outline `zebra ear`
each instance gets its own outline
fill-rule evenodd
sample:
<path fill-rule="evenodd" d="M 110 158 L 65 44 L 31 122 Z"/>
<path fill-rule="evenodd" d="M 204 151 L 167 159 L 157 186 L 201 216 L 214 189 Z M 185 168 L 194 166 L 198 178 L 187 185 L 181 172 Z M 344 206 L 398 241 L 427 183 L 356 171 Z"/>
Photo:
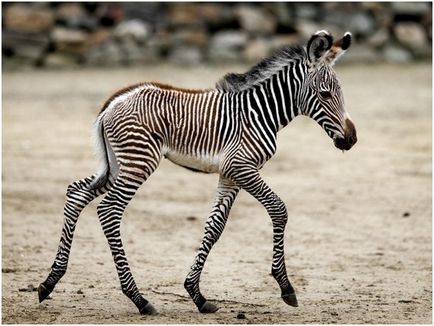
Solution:
<path fill-rule="evenodd" d="M 311 62 L 315 63 L 320 60 L 327 51 L 332 47 L 333 43 L 333 39 L 330 33 L 326 31 L 322 30 L 315 33 L 310 39 L 307 44 L 307 51 L 309 59 Z"/>
<path fill-rule="evenodd" d="M 343 37 L 339 40 L 335 42 L 334 42 L 330 50 L 326 55 L 325 59 L 328 64 L 333 65 L 338 59 L 341 55 L 345 53 L 346 50 L 350 47 L 351 43 L 351 39 L 352 37 L 350 32 L 346 32 Z"/>

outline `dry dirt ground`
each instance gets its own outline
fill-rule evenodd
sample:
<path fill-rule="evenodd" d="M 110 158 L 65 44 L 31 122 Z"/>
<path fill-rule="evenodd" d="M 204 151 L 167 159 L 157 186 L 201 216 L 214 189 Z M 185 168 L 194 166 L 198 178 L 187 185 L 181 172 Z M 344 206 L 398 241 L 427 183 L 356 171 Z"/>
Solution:
<path fill-rule="evenodd" d="M 277 155 L 261 170 L 265 179 L 287 204 L 289 219 L 286 235 L 286 259 L 289 275 L 297 291 L 299 308 L 288 307 L 280 298 L 278 286 L 270 275 L 272 248 L 271 224 L 266 212 L 253 198 L 242 192 L 235 203 L 225 231 L 211 253 L 203 274 L 201 287 L 206 297 L 221 306 L 217 314 L 199 315 L 183 288 L 183 282 L 201 240 L 205 220 L 213 199 L 218 176 L 194 173 L 165 161 L 140 190 L 127 209 L 122 226 L 123 239 L 133 274 L 140 289 L 159 311 L 157 316 L 140 316 L 133 305 L 121 292 L 111 255 L 96 215 L 97 200 L 84 210 L 77 225 L 68 271 L 52 294 L 52 299 L 39 304 L 35 287 L 46 277 L 55 255 L 63 221 L 64 194 L 68 183 L 94 173 L 96 166 L 90 139 L 92 124 L 104 100 L 117 88 L 140 81 L 156 80 L 186 87 L 210 87 L 224 72 L 245 70 L 240 66 L 181 68 L 166 66 L 106 70 L 44 71 L 26 71 L 3 74 L 2 305 L 2 323 L 150 323 L 154 324 L 195 323 L 432 323 L 432 157 L 431 64 L 406 66 L 337 66 L 349 110 L 358 130 L 359 142 L 351 151 L 342 154 L 317 124 L 305 117 L 299 117 L 280 133 Z M 238 313 L 243 313 L 246 319 L 237 319 Z"/>

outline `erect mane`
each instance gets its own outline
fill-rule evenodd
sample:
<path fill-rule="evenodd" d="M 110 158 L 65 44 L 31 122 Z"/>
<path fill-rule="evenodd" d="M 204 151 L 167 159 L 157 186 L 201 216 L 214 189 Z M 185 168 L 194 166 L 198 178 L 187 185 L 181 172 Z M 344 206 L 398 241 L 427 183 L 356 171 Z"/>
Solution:
<path fill-rule="evenodd" d="M 260 83 L 261 82 L 269 78 L 289 64 L 289 62 L 307 57 L 306 50 L 301 46 L 298 45 L 294 46 L 289 46 L 283 47 L 277 50 L 269 57 L 262 60 L 245 73 L 229 73 L 217 82 L 216 87 L 219 90 L 231 92 L 235 92 L 242 91 Z"/>

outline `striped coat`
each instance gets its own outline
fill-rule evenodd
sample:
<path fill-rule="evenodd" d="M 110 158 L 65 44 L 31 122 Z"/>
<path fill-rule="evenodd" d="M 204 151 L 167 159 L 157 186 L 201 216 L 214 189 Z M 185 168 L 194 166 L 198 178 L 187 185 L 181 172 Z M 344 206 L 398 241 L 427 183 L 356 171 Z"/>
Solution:
<path fill-rule="evenodd" d="M 271 271 L 281 290 L 281 298 L 288 304 L 294 307 L 298 305 L 294 289 L 287 276 L 284 254 L 284 232 L 288 217 L 285 205 L 278 195 L 274 193 L 260 176 L 259 170 L 275 154 L 277 143 L 277 133 L 299 114 L 307 115 L 318 122 L 340 150 L 349 150 L 357 141 L 355 128 L 344 106 L 342 90 L 332 67 L 334 63 L 350 46 L 351 36 L 348 32 L 343 38 L 335 42 L 327 31 L 319 31 L 311 37 L 306 48 L 299 46 L 285 47 L 243 74 L 228 74 L 217 83 L 216 88 L 208 90 L 188 90 L 152 82 L 140 83 L 121 90 L 113 95 L 104 105 L 95 123 L 94 136 L 100 167 L 96 174 L 74 182 L 68 187 L 64 214 L 65 218 L 59 247 L 49 275 L 38 289 L 40 303 L 46 298 L 66 271 L 73 234 L 80 212 L 88 203 L 101 194 L 106 194 L 96 210 L 111 249 L 123 292 L 135 303 L 141 314 L 152 314 L 156 311 L 138 290 L 128 265 L 120 234 L 120 224 L 124 210 L 137 190 L 155 170 L 163 157 L 181 166 L 195 171 L 220 174 L 215 201 L 205 226 L 205 234 L 184 284 L 185 288 L 201 313 L 214 313 L 218 308 L 204 297 L 199 288 L 200 276 L 210 250 L 222 234 L 232 205 L 239 191 L 243 189 L 257 199 L 266 209 L 271 219 L 273 228 L 273 259 Z"/>

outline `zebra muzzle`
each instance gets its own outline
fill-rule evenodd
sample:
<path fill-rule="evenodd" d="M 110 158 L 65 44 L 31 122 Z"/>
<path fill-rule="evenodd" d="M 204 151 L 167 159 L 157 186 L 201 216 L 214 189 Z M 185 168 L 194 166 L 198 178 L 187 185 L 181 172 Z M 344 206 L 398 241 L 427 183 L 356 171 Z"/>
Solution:
<path fill-rule="evenodd" d="M 344 137 L 342 137 L 334 138 L 334 143 L 337 148 L 341 150 L 348 150 L 352 148 L 356 143 L 357 141 L 357 137 L 356 130 L 353 123 L 349 120 L 347 118 L 346 125 L 347 123 L 347 128 L 346 128 Z"/>
<path fill-rule="evenodd" d="M 334 144 L 338 149 L 346 151 L 350 150 L 352 147 L 357 141 L 357 140 L 356 136 L 348 136 L 350 137 L 341 138 L 337 138 L 334 140 Z"/>

